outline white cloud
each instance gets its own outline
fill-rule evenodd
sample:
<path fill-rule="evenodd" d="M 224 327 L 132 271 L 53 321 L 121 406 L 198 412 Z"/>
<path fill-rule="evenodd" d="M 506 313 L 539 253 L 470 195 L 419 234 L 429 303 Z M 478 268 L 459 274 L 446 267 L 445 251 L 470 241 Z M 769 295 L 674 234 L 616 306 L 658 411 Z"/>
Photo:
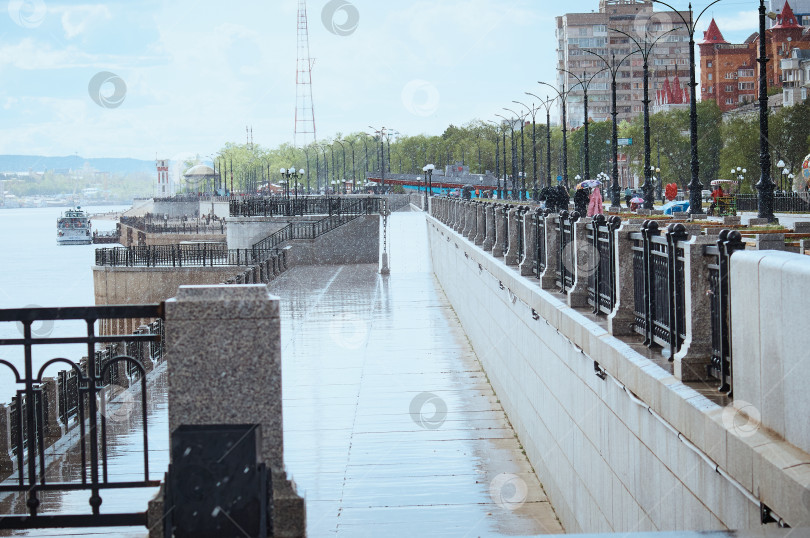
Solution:
<path fill-rule="evenodd" d="M 67 39 L 71 39 L 85 32 L 87 29 L 96 24 L 105 21 L 110 20 L 112 16 L 108 8 L 103 5 L 80 5 L 76 6 L 57 6 L 50 9 L 53 13 L 61 14 L 61 23 Z"/>

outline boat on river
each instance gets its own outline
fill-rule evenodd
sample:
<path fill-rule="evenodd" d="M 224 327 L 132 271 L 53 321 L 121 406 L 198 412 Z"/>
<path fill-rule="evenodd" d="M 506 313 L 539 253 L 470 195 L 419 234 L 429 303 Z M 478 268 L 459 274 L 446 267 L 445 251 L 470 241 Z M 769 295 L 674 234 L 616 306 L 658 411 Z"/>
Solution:
<path fill-rule="evenodd" d="M 74 209 L 70 209 L 64 212 L 57 220 L 57 244 L 61 245 L 74 244 L 91 244 L 93 239 L 90 218 L 79 206 Z"/>

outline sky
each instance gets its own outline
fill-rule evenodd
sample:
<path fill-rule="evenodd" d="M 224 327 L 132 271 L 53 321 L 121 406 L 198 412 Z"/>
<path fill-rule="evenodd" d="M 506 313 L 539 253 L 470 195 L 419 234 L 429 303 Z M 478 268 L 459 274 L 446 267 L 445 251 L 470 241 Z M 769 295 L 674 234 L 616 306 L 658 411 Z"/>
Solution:
<path fill-rule="evenodd" d="M 9 0 L 0 15 L 0 154 L 97 157 L 172 158 L 186 154 L 210 155 L 229 142 L 244 143 L 246 126 L 252 126 L 254 142 L 270 148 L 294 139 L 297 0 L 240 0 L 228 2 L 205 0 L 124 0 L 104 1 Z M 316 128 L 319 139 L 384 127 L 404 135 L 441 134 L 449 124 L 461 125 L 475 119 L 493 119 L 515 100 L 526 102 L 528 91 L 546 95 L 536 81 L 553 82 L 556 65 L 554 17 L 565 13 L 598 10 L 598 0 L 375 0 L 307 0 Z M 699 38 L 714 15 L 727 41 L 740 42 L 757 29 L 757 0 L 721 0 L 699 21 Z M 675 7 L 685 10 L 688 0 L 669 0 Z M 696 10 L 704 8 L 710 0 L 694 0 Z"/>

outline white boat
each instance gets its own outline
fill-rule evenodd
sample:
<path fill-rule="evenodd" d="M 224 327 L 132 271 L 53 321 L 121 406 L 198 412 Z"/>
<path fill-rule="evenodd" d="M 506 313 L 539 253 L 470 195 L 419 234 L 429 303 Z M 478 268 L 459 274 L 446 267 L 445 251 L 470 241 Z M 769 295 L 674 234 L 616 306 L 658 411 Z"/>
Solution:
<path fill-rule="evenodd" d="M 70 209 L 57 219 L 57 244 L 61 245 L 70 244 L 92 244 L 92 232 L 90 219 L 79 206 L 75 209 Z"/>

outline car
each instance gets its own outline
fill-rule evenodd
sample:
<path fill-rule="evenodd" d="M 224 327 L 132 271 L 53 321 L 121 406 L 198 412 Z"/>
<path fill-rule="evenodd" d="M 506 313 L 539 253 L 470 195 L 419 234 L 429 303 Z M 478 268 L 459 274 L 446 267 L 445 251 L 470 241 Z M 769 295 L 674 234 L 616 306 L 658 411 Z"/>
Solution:
<path fill-rule="evenodd" d="M 712 191 L 707 189 L 703 189 L 701 193 L 701 198 L 702 196 L 703 201 L 711 201 L 711 197 Z"/>

